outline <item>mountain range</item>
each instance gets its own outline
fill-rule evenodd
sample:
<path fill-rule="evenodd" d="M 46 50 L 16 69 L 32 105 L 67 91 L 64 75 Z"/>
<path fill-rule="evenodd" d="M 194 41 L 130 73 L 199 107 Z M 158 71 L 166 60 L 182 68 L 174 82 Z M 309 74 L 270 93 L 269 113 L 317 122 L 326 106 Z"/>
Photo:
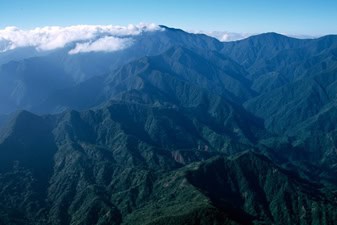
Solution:
<path fill-rule="evenodd" d="M 49 51 L 39 51 L 31 47 L 18 48 L 0 53 L 0 225 L 43 224 L 58 225 L 75 224 L 295 224 L 336 224 L 337 218 L 337 101 L 337 36 L 331 35 L 315 39 L 297 39 L 274 33 L 267 33 L 232 42 L 222 42 L 202 34 L 194 34 L 161 25 L 160 29 L 134 36 L 133 44 L 125 49 L 109 52 L 92 52 L 69 54 L 75 43 Z"/>

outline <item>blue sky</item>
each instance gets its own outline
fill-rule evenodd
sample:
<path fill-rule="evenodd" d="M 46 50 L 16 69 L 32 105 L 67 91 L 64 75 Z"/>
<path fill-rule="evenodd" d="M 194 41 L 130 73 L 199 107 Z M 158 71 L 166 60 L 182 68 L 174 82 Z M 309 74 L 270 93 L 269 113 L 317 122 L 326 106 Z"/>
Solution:
<path fill-rule="evenodd" d="M 337 0 L 218 0 L 105 0 L 66 0 L 0 0 L 0 29 L 9 26 L 16 26 L 27 29 L 39 26 L 56 25 L 61 26 L 83 24 L 106 24 L 119 25 L 136 24 L 140 22 L 152 22 L 158 24 L 162 24 L 173 27 L 178 27 L 186 30 L 223 31 L 254 33 L 268 32 L 272 31 L 281 33 L 317 35 L 337 33 Z"/>

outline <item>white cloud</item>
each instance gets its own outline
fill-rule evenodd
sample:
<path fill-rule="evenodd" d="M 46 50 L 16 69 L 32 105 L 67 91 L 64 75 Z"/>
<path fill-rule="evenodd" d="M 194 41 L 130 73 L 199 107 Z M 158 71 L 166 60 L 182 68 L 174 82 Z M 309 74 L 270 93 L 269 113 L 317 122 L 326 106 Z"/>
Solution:
<path fill-rule="evenodd" d="M 101 52 L 99 51 L 107 52 L 111 52 L 121 50 L 126 48 L 130 46 L 133 42 L 131 38 L 121 38 L 113 37 L 109 36 L 111 37 L 104 37 L 92 42 L 78 43 L 77 43 L 75 48 L 69 51 L 69 54 L 75 54 L 89 52 Z"/>
<path fill-rule="evenodd" d="M 40 51 L 46 51 L 64 47 L 70 43 L 75 43 L 76 45 L 75 49 L 71 50 L 72 54 L 77 51 L 80 52 L 85 52 L 84 48 L 92 49 L 89 51 L 99 51 L 99 46 L 105 44 L 109 45 L 105 49 L 105 51 L 113 51 L 121 49 L 115 46 L 118 44 L 126 48 L 126 43 L 130 43 L 130 37 L 139 35 L 144 32 L 151 32 L 163 29 L 154 24 L 139 24 L 137 25 L 120 26 L 104 25 L 81 25 L 64 27 L 56 26 L 39 27 L 31 30 L 23 30 L 16 27 L 7 27 L 4 29 L 0 30 L 0 50 L 2 52 L 22 47 L 34 47 Z"/>
<path fill-rule="evenodd" d="M 211 32 L 206 33 L 210 36 L 214 37 L 223 42 L 235 41 L 240 40 L 247 38 L 253 34 L 243 33 L 238 33 L 228 32 L 214 31 L 212 32 Z"/>
<path fill-rule="evenodd" d="M 195 31 L 189 31 L 192 33 L 201 34 L 205 34 L 207 35 L 215 38 L 222 42 L 226 42 L 233 41 L 241 40 L 247 38 L 254 34 L 244 33 L 238 33 L 223 31 L 210 31 L 212 32 L 199 31 L 193 30 Z"/>

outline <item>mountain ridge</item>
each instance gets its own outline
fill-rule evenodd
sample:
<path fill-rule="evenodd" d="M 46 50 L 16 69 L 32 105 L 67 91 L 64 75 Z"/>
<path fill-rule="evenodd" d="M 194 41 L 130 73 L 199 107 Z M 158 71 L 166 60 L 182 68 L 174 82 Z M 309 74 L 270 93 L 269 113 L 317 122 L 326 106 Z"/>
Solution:
<path fill-rule="evenodd" d="M 12 225 L 33 224 L 41 225 L 94 224 L 270 224 L 334 224 L 337 219 L 337 168 L 336 133 L 337 36 L 328 36 L 317 39 L 301 40 L 274 33 L 262 34 L 234 42 L 221 42 L 204 34 L 196 35 L 181 30 L 161 26 L 164 30 L 144 33 L 134 36 L 134 44 L 117 52 L 67 54 L 72 46 L 39 54 L 31 53 L 25 49 L 0 54 L 0 135 L 0 224 Z"/>

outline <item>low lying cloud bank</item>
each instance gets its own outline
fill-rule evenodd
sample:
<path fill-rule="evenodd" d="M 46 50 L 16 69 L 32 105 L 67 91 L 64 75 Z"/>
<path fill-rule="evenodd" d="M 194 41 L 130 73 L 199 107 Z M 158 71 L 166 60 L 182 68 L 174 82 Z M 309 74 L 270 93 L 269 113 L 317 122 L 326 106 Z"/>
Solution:
<path fill-rule="evenodd" d="M 164 29 L 154 24 L 139 24 L 137 25 L 120 26 L 104 25 L 81 25 L 65 27 L 54 26 L 40 27 L 30 30 L 23 30 L 16 27 L 7 27 L 4 29 L 0 30 L 0 53 L 22 47 L 34 47 L 39 51 L 46 51 L 64 47 L 71 42 L 76 44 L 75 48 L 69 51 L 69 54 L 75 54 L 83 52 L 94 52 L 103 51 L 108 52 L 120 50 L 129 47 L 132 43 L 132 36 L 137 36 L 144 32 L 150 32 Z"/>
<path fill-rule="evenodd" d="M 121 50 L 126 48 L 132 45 L 133 41 L 131 38 L 118 38 L 110 36 L 111 37 L 104 37 L 94 41 L 82 43 L 77 43 L 75 48 L 69 51 L 69 54 L 75 54 L 89 52 L 98 52 L 102 51 L 107 52 L 111 52 Z"/>
<path fill-rule="evenodd" d="M 226 42 L 233 41 L 241 40 L 247 38 L 253 34 L 243 33 L 238 33 L 228 32 L 214 31 L 212 32 L 205 33 L 208 35 L 216 38 L 222 42 Z"/>
<path fill-rule="evenodd" d="M 198 30 L 192 30 L 189 32 L 197 34 L 204 34 L 215 38 L 222 42 L 227 42 L 241 40 L 253 35 L 254 34 L 244 33 L 237 33 L 225 31 L 212 31 L 210 32 Z"/>

